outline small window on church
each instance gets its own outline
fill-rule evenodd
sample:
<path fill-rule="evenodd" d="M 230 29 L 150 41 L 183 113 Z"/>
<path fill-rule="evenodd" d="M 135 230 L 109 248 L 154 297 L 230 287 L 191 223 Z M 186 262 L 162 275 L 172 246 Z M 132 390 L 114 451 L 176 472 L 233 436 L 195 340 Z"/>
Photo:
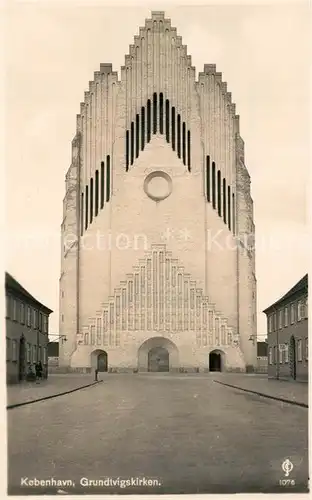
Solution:
<path fill-rule="evenodd" d="M 102 210 L 104 206 L 104 189 L 105 185 L 104 174 L 104 162 L 101 162 L 101 205 L 100 205 Z"/>
<path fill-rule="evenodd" d="M 129 132 L 127 129 L 126 134 L 126 171 L 128 171 L 129 167 Z"/>
<path fill-rule="evenodd" d="M 181 118 L 179 113 L 177 116 L 177 154 L 180 159 L 181 157 Z"/>
<path fill-rule="evenodd" d="M 88 210 L 89 206 L 88 197 L 88 186 L 86 186 L 85 195 L 85 229 L 89 228 L 88 227 Z"/>
<path fill-rule="evenodd" d="M 83 225 L 84 221 L 84 217 L 83 213 L 84 209 L 84 195 L 82 192 L 81 197 L 81 204 L 80 209 L 81 223 L 80 221 L 81 227 L 81 234 L 82 236 L 84 227 Z"/>
<path fill-rule="evenodd" d="M 109 202 L 110 198 L 110 157 L 108 154 L 107 158 L 106 169 L 106 201 Z"/>
<path fill-rule="evenodd" d="M 134 122 L 131 122 L 131 165 L 133 164 L 134 160 Z"/>
<path fill-rule="evenodd" d="M 169 144 L 170 140 L 170 112 L 169 101 L 167 98 L 166 103 L 166 140 Z"/>
<path fill-rule="evenodd" d="M 171 127 L 172 147 L 173 151 L 175 151 L 175 107 L 172 107 Z"/>
<path fill-rule="evenodd" d="M 210 183 L 211 185 L 210 170 L 210 156 L 206 156 L 206 193 L 207 201 L 210 202 L 211 202 L 211 188 Z"/>
<path fill-rule="evenodd" d="M 217 197 L 218 211 L 218 215 L 221 216 L 221 174 L 220 170 L 218 170 L 217 175 Z"/>
<path fill-rule="evenodd" d="M 227 199 L 226 184 L 226 180 L 227 179 L 223 178 L 223 220 L 226 225 L 227 221 L 227 209 L 226 211 L 227 205 Z"/>
<path fill-rule="evenodd" d="M 150 99 L 148 99 L 147 104 L 147 142 L 150 142 L 151 136 L 151 103 Z"/>
<path fill-rule="evenodd" d="M 228 199 L 227 204 L 228 202 L 228 227 L 230 231 L 231 229 L 231 189 L 229 185 L 228 188 Z"/>
<path fill-rule="evenodd" d="M 144 150 L 145 142 L 145 109 L 143 106 L 141 109 L 141 148 L 142 152 Z"/>
<path fill-rule="evenodd" d="M 212 204 L 214 209 L 216 209 L 216 171 L 215 162 L 212 162 Z"/>
<path fill-rule="evenodd" d="M 95 177 L 95 216 L 99 215 L 98 214 L 99 208 L 99 172 L 100 171 L 96 170 Z"/>
<path fill-rule="evenodd" d="M 90 223 L 92 223 L 93 219 L 93 178 L 91 178 L 90 181 Z"/>
<path fill-rule="evenodd" d="M 157 132 L 157 95 L 155 92 L 153 95 L 153 133 L 156 134 Z"/>
<path fill-rule="evenodd" d="M 182 129 L 182 154 L 183 164 L 186 165 L 186 127 L 185 122 L 183 122 Z"/>
<path fill-rule="evenodd" d="M 140 132 L 139 123 L 139 114 L 137 114 L 136 117 L 136 158 L 138 158 L 139 154 L 139 136 Z"/>
<path fill-rule="evenodd" d="M 159 122 L 160 134 L 163 134 L 163 93 L 160 93 L 159 100 Z"/>
<path fill-rule="evenodd" d="M 187 159 L 188 171 L 191 171 L 191 142 L 190 131 L 188 131 L 187 134 Z"/>

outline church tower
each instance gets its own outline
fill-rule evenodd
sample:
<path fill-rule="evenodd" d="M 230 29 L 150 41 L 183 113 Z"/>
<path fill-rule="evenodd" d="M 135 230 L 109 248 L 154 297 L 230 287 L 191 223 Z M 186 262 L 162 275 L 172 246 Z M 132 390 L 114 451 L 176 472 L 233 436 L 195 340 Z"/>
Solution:
<path fill-rule="evenodd" d="M 206 64 L 197 77 L 185 44 L 162 12 L 153 12 L 130 46 L 119 80 L 111 64 L 102 64 L 90 82 L 77 118 L 77 131 L 72 143 L 72 162 L 66 176 L 66 192 L 63 206 L 61 274 L 60 281 L 60 333 L 68 339 L 60 348 L 60 365 L 72 370 L 85 371 L 95 368 L 104 371 L 170 371 L 247 370 L 256 365 L 256 293 L 253 204 L 250 192 L 250 177 L 245 165 L 244 146 L 232 97 L 214 64 Z"/>

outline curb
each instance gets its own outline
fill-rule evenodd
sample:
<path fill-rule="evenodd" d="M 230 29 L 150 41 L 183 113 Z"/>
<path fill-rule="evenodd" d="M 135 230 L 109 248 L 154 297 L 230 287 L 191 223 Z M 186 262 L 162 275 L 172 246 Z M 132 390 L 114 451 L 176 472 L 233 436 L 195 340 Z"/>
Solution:
<path fill-rule="evenodd" d="M 289 404 L 306 408 L 309 408 L 308 404 L 303 403 L 291 400 L 270 395 L 256 391 L 251 390 L 240 387 L 215 380 L 212 381 L 222 385 L 230 387 L 235 388 L 242 391 L 251 393 L 264 397 L 274 400 L 283 402 Z"/>
<path fill-rule="evenodd" d="M 63 392 L 44 397 L 20 403 L 13 404 L 6 407 L 7 410 L 23 406 L 42 401 L 54 398 L 74 392 L 75 392 L 84 388 L 90 387 L 102 382 L 104 382 L 101 380 L 96 382 L 95 382 L 73 389 Z"/>

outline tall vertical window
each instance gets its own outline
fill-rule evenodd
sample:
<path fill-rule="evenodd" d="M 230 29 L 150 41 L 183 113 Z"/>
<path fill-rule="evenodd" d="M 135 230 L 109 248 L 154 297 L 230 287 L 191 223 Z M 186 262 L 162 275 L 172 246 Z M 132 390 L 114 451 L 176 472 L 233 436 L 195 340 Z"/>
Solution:
<path fill-rule="evenodd" d="M 284 309 L 284 326 L 287 327 L 288 325 L 288 309 L 287 305 Z"/>
<path fill-rule="evenodd" d="M 80 215 L 81 216 L 80 223 L 80 230 L 81 235 L 83 234 L 84 226 L 84 193 L 81 193 L 81 198 Z"/>
<path fill-rule="evenodd" d="M 191 141 L 190 132 L 188 129 L 187 136 L 187 159 L 188 171 L 191 171 Z"/>
<path fill-rule="evenodd" d="M 129 130 L 127 130 L 126 133 L 126 171 L 128 171 L 129 167 L 129 160 L 130 156 L 129 155 Z M 101 166 L 103 163 L 102 161 Z"/>
<path fill-rule="evenodd" d="M 29 363 L 31 362 L 31 344 L 29 343 L 27 343 L 26 348 L 26 362 Z"/>
<path fill-rule="evenodd" d="M 88 186 L 86 186 L 85 193 L 85 229 L 89 228 L 88 227 L 88 210 L 89 206 L 88 193 L 89 195 L 88 190 L 89 190 Z"/>
<path fill-rule="evenodd" d="M 210 167 L 210 156 L 206 156 L 206 191 L 207 201 L 210 202 L 211 200 L 211 190 Z"/>
<path fill-rule="evenodd" d="M 151 103 L 150 99 L 148 99 L 147 104 L 147 142 L 150 142 L 151 136 Z"/>
<path fill-rule="evenodd" d="M 109 202 L 110 198 L 110 188 L 111 190 L 110 181 L 110 157 L 108 154 L 106 164 L 106 202 Z"/>
<path fill-rule="evenodd" d="M 101 209 L 104 207 L 104 201 L 105 183 L 104 166 L 104 162 L 101 162 L 101 197 L 101 205 L 100 203 Z"/>
<path fill-rule="evenodd" d="M 306 337 L 305 340 L 305 359 L 308 360 L 308 337 Z"/>
<path fill-rule="evenodd" d="M 6 317 L 9 318 L 10 318 L 11 314 L 11 297 L 8 295 L 6 295 Z"/>
<path fill-rule="evenodd" d="M 274 312 L 273 315 L 273 331 L 276 331 L 277 329 L 277 321 L 276 312 Z"/>
<path fill-rule="evenodd" d="M 157 95 L 155 92 L 153 95 L 153 133 L 156 134 L 157 132 Z"/>
<path fill-rule="evenodd" d="M 90 181 L 90 223 L 92 223 L 93 219 L 93 178 L 91 178 Z"/>
<path fill-rule="evenodd" d="M 272 314 L 268 316 L 268 332 L 271 333 L 272 333 L 273 329 L 273 316 Z"/>
<path fill-rule="evenodd" d="M 179 113 L 177 116 L 177 154 L 180 159 L 181 157 L 181 118 Z"/>
<path fill-rule="evenodd" d="M 10 338 L 6 337 L 6 361 L 10 361 L 11 359 L 11 342 Z"/>
<path fill-rule="evenodd" d="M 220 170 L 218 170 L 217 175 L 217 193 L 218 211 L 218 215 L 221 216 L 221 174 Z"/>
<path fill-rule="evenodd" d="M 95 216 L 99 215 L 98 214 L 99 208 L 99 172 L 100 171 L 96 170 L 95 175 Z"/>
<path fill-rule="evenodd" d="M 182 127 L 182 155 L 183 163 L 185 166 L 186 162 L 186 126 L 185 122 L 183 122 Z"/>
<path fill-rule="evenodd" d="M 270 347 L 269 350 L 269 363 L 271 366 L 273 361 L 272 357 L 273 359 L 272 352 L 272 347 Z"/>
<path fill-rule="evenodd" d="M 38 328 L 38 310 L 34 309 L 33 310 L 33 328 L 36 329 Z"/>
<path fill-rule="evenodd" d="M 285 349 L 284 353 L 285 351 L 285 355 L 284 357 L 285 363 L 288 363 L 289 361 L 289 346 L 286 342 L 285 346 L 284 350 Z"/>
<path fill-rule="evenodd" d="M 298 361 L 302 362 L 302 341 L 300 338 L 297 342 L 297 349 Z"/>
<path fill-rule="evenodd" d="M 139 155 L 140 145 L 140 133 L 139 118 L 139 114 L 136 114 L 136 157 L 137 159 Z"/>
<path fill-rule="evenodd" d="M 39 329 L 42 333 L 43 329 L 43 316 L 41 312 L 39 312 Z"/>
<path fill-rule="evenodd" d="M 18 354 L 17 351 L 17 342 L 16 340 L 12 340 L 12 361 L 17 361 Z"/>
<path fill-rule="evenodd" d="M 131 145 L 130 149 L 131 159 L 131 165 L 133 164 L 134 160 L 134 122 L 131 122 L 131 133 L 130 137 Z"/>
<path fill-rule="evenodd" d="M 226 205 L 227 199 L 226 184 L 226 180 L 227 179 L 223 178 L 223 220 L 226 225 L 227 219 L 227 214 Z"/>
<path fill-rule="evenodd" d="M 295 305 L 293 302 L 290 306 L 290 321 L 292 325 L 295 321 Z"/>
<path fill-rule="evenodd" d="M 13 321 L 17 321 L 17 303 L 16 299 L 13 299 L 12 303 L 13 307 L 13 312 L 12 317 Z"/>
<path fill-rule="evenodd" d="M 175 150 L 175 107 L 172 107 L 171 125 L 171 130 L 172 144 L 172 148 L 174 152 Z"/>
<path fill-rule="evenodd" d="M 235 202 L 235 195 L 236 194 L 232 193 L 232 210 L 233 224 L 232 228 L 234 236 L 236 233 L 236 222 L 235 215 L 236 211 Z"/>
<path fill-rule="evenodd" d="M 216 171 L 215 162 L 212 162 L 212 204 L 214 209 L 216 209 Z"/>
<path fill-rule="evenodd" d="M 283 325 L 283 311 L 281 308 L 278 313 L 278 328 L 281 329 Z"/>
<path fill-rule="evenodd" d="M 24 303 L 21 302 L 20 305 L 20 320 L 21 324 L 25 324 L 25 307 Z"/>
<path fill-rule="evenodd" d="M 164 109 L 163 102 L 163 93 L 160 93 L 159 100 L 159 122 L 160 134 L 163 134 L 163 116 L 164 112 L 163 107 Z"/>
<path fill-rule="evenodd" d="M 169 101 L 167 98 L 166 103 L 166 140 L 169 144 L 170 138 L 170 112 Z"/>
<path fill-rule="evenodd" d="M 37 346 L 35 345 L 33 345 L 32 354 L 32 361 L 33 363 L 37 362 Z"/>
<path fill-rule="evenodd" d="M 143 106 L 141 109 L 141 150 L 144 150 L 145 144 L 145 109 Z"/>
<path fill-rule="evenodd" d="M 228 186 L 228 194 L 227 192 L 228 198 L 227 202 L 228 204 L 228 227 L 230 231 L 231 229 L 231 188 L 232 187 Z"/>
<path fill-rule="evenodd" d="M 31 310 L 30 306 L 27 306 L 27 326 L 30 327 L 31 327 Z"/>

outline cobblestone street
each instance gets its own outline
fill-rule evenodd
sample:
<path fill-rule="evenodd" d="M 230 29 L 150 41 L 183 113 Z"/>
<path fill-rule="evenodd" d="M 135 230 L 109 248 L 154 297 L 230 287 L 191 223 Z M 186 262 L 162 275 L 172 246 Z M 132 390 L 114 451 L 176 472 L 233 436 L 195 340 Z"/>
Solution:
<path fill-rule="evenodd" d="M 31 494 L 53 493 L 58 489 L 74 493 L 198 493 L 306 491 L 308 472 L 308 409 L 261 397 L 213 382 L 213 376 L 198 375 L 194 376 L 165 374 L 153 375 L 120 375 L 105 375 L 103 383 L 57 398 L 10 410 L 8 416 L 9 494 Z M 137 478 L 158 479 L 158 486 L 134 485 L 123 488 L 121 483 L 104 487 L 94 485 L 82 486 L 81 479 L 98 480 L 108 477 L 115 480 Z M 49 487 L 32 487 L 30 481 L 34 479 L 71 480 L 76 486 Z M 295 484 L 281 487 L 278 482 L 286 478 L 281 466 L 288 457 L 295 466 L 289 477 Z"/>

